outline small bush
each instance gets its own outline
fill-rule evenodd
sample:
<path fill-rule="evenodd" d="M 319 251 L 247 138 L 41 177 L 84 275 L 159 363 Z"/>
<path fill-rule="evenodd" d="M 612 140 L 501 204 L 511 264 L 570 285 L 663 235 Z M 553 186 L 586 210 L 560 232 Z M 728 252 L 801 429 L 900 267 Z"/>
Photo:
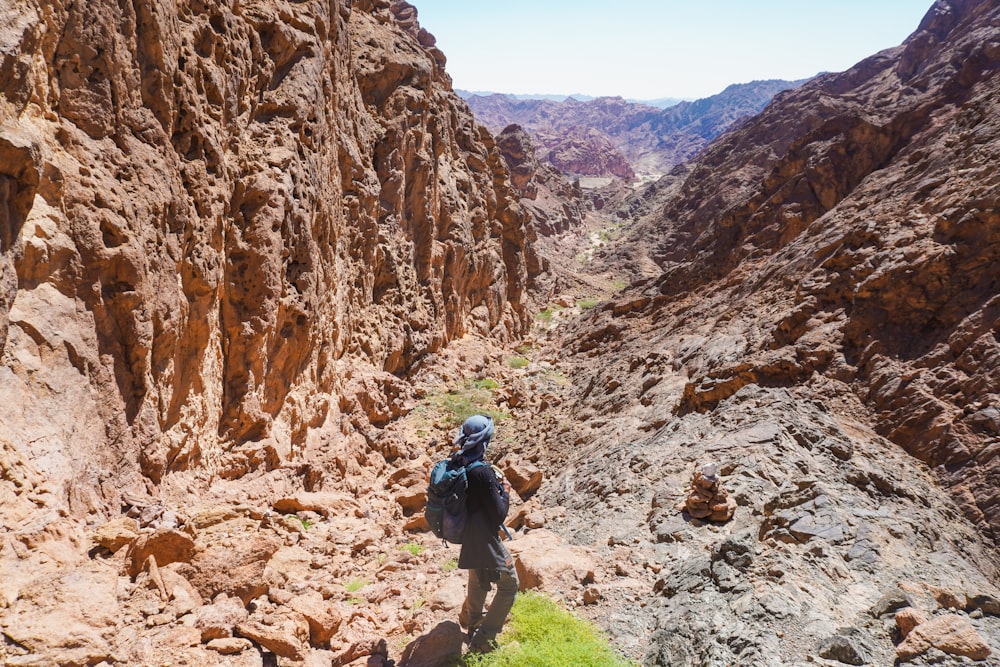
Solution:
<path fill-rule="evenodd" d="M 598 299 L 588 298 L 578 300 L 577 305 L 581 310 L 586 310 L 591 309 L 598 305 L 599 301 Z"/>
<path fill-rule="evenodd" d="M 465 667 L 637 667 L 635 663 L 619 655 L 593 625 L 575 616 L 550 599 L 538 593 L 526 592 L 517 597 L 508 626 L 499 638 L 499 649 L 486 655 L 467 654 L 461 663 Z"/>
<path fill-rule="evenodd" d="M 407 552 L 412 555 L 416 556 L 426 551 L 426 547 L 417 543 L 411 542 L 400 546 L 400 549 Z"/>
<path fill-rule="evenodd" d="M 499 387 L 499 383 L 490 377 L 478 380 L 468 380 L 462 388 L 444 393 L 430 396 L 429 400 L 446 414 L 446 419 L 449 425 L 456 426 L 460 425 L 469 417 L 476 414 L 481 414 L 489 416 L 497 422 L 510 417 L 510 413 L 497 409 L 494 402 L 492 390 Z"/>
<path fill-rule="evenodd" d="M 553 308 L 549 307 L 541 311 L 535 315 L 535 319 L 541 322 L 551 322 L 553 315 Z"/>
<path fill-rule="evenodd" d="M 508 366 L 513 369 L 520 369 L 525 367 L 529 364 L 529 360 L 527 358 L 520 356 L 512 356 L 507 359 Z"/>
<path fill-rule="evenodd" d="M 481 389 L 491 390 L 499 388 L 500 385 L 498 381 L 492 378 L 481 378 L 483 379 L 476 380 L 473 384 L 474 388 Z"/>
<path fill-rule="evenodd" d="M 345 588 L 348 593 L 354 593 L 367 586 L 370 582 L 366 580 L 362 579 L 354 578 L 345 583 Z"/>

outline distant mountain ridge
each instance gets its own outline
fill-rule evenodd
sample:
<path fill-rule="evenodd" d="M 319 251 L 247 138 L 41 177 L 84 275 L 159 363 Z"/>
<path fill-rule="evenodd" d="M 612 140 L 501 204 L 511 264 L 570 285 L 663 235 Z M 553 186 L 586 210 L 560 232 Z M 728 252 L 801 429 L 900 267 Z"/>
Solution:
<path fill-rule="evenodd" d="M 502 95 L 519 100 L 546 100 L 556 102 L 563 102 L 571 99 L 580 102 L 587 102 L 599 99 L 600 96 L 595 96 L 576 93 L 567 95 L 563 94 L 524 94 L 502 93 L 494 91 L 471 91 L 459 89 L 455 89 L 455 93 L 467 100 L 472 96 L 485 97 L 496 95 Z M 624 98 L 627 102 L 662 108 L 667 108 L 686 101 L 692 101 L 691 98 L 664 97 L 651 99 Z"/>
<path fill-rule="evenodd" d="M 717 95 L 694 101 L 683 101 L 665 109 L 647 104 L 638 104 L 619 97 L 601 97 L 586 101 L 570 98 L 560 101 L 548 99 L 522 99 L 516 96 L 499 94 L 463 96 L 478 120 L 497 134 L 509 124 L 518 124 L 534 136 L 540 148 L 541 157 L 555 163 L 565 150 L 566 137 L 573 135 L 574 152 L 579 152 L 579 136 L 586 134 L 598 139 L 590 130 L 594 130 L 620 153 L 637 175 L 659 175 L 688 160 L 735 123 L 759 113 L 774 96 L 784 91 L 796 88 L 806 81 L 765 80 L 731 85 Z M 590 170 L 578 164 L 579 175 L 605 176 L 596 162 Z M 600 163 L 618 163 L 617 158 Z M 595 154 L 599 152 L 596 146 L 589 151 Z"/>

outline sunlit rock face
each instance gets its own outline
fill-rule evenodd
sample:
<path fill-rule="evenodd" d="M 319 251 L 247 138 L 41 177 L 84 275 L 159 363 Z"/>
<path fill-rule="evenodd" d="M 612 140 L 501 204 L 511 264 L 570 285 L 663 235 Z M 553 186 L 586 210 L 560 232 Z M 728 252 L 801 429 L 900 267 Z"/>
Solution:
<path fill-rule="evenodd" d="M 398 381 L 419 357 L 470 331 L 510 340 L 527 324 L 522 297 L 528 279 L 523 212 L 513 201 L 505 167 L 488 133 L 476 126 L 465 104 L 452 93 L 442 55 L 405 2 L 110 3 L 20 2 L 4 5 L 0 38 L 0 189 L 0 346 L 0 438 L 10 443 L 56 486 L 66 485 L 75 510 L 117 504 L 117 489 L 157 482 L 170 472 L 198 467 L 229 475 L 302 457 L 325 429 L 347 434 L 398 415 Z"/>

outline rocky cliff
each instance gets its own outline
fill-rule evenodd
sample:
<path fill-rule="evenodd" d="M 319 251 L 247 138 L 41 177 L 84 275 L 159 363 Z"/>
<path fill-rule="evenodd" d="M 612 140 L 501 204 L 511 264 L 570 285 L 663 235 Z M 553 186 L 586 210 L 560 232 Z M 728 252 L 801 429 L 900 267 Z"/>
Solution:
<path fill-rule="evenodd" d="M 154 3 L 127 7 L 94 2 L 8 5 L 4 12 L 2 146 L 5 196 L 0 343 L 4 344 L 0 437 L 15 443 L 58 486 L 93 489 L 81 511 L 118 503 L 115 492 L 102 492 L 103 481 L 133 485 L 195 466 L 230 475 L 258 456 L 286 462 L 316 446 L 315 428 L 338 423 L 359 390 L 386 397 L 415 360 L 468 331 L 513 338 L 525 324 L 522 296 L 527 280 L 523 213 L 513 202 L 496 145 L 451 92 L 443 57 L 403 3 L 184 4 L 175 11 Z M 394 413 L 388 402 L 379 409 L 358 410 L 362 422 L 382 423 Z M 364 389 L 350 386 L 357 367 L 368 368 Z"/>
<path fill-rule="evenodd" d="M 996 2 L 938 1 L 905 44 L 873 56 L 844 73 L 825 75 L 778 97 L 761 114 L 713 143 L 692 164 L 645 192 L 627 212 L 646 212 L 602 265 L 637 267 L 637 284 L 585 318 L 558 343 L 575 349 L 576 386 L 568 412 L 586 423 L 582 433 L 562 433 L 561 440 L 603 443 L 602 455 L 627 465 L 609 473 L 593 452 L 564 452 L 566 472 L 548 502 L 609 517 L 596 536 L 637 552 L 657 570 L 660 599 L 648 615 L 659 629 L 646 660 L 651 664 L 798 664 L 821 657 L 849 664 L 933 659 L 900 644 L 910 626 L 887 626 L 883 595 L 936 620 L 955 613 L 997 642 L 998 621 L 959 594 L 951 603 L 915 600 L 912 591 L 965 586 L 993 588 L 997 567 L 997 385 L 998 201 L 1000 46 Z M 677 511 L 692 471 L 715 460 L 740 503 L 734 520 L 720 527 L 704 525 Z M 591 520 L 567 526 L 567 535 L 595 529 Z"/>
<path fill-rule="evenodd" d="M 60 664 L 143 663 L 135 635 L 114 633 L 128 614 L 115 600 L 116 575 L 88 580 L 84 573 L 104 570 L 87 558 L 89 528 L 133 508 L 137 528 L 177 528 L 176 507 L 207 499 L 210 486 L 274 471 L 286 489 L 344 484 L 346 466 L 401 456 L 381 438 L 382 426 L 401 414 L 409 388 L 402 381 L 417 361 L 465 334 L 510 341 L 526 328 L 525 292 L 533 263 L 525 242 L 527 215 L 516 203 L 503 160 L 492 138 L 451 90 L 442 55 L 407 3 L 383 0 L 283 2 L 40 2 L 20 0 L 0 7 L 0 518 L 0 614 L 9 648 Z M 207 600 L 222 589 L 211 582 L 215 544 L 198 546 L 200 567 L 189 536 L 160 554 L 160 567 L 178 559 Z M 88 589 L 102 609 L 92 631 L 74 630 L 73 608 Z M 264 538 L 245 552 L 262 568 L 277 546 Z M 50 597 L 68 575 L 83 583 Z"/>

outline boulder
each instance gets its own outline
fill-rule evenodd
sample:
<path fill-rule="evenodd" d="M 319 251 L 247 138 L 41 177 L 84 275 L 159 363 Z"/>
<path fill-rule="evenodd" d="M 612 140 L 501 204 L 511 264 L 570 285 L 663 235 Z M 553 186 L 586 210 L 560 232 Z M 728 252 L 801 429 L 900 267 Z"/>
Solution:
<path fill-rule="evenodd" d="M 901 636 L 905 639 L 915 627 L 927 622 L 927 616 L 921 611 L 913 607 L 906 607 L 896 612 L 895 616 L 895 620 Z"/>
<path fill-rule="evenodd" d="M 545 529 L 532 531 L 507 544 L 508 548 L 513 556 L 521 590 L 538 589 L 549 591 L 564 590 L 592 580 L 594 576 L 595 565 L 591 557 L 584 549 L 566 545 L 559 536 Z"/>
<path fill-rule="evenodd" d="M 245 603 L 267 592 L 268 586 L 263 575 L 268 562 L 281 545 L 276 537 L 255 536 L 251 539 L 241 540 L 229 545 L 213 544 L 199 550 L 190 562 L 178 568 L 178 572 L 188 579 L 203 598 L 210 599 L 221 593 L 240 598 Z"/>
<path fill-rule="evenodd" d="M 954 614 L 948 614 L 917 625 L 897 648 L 896 653 L 900 660 L 907 661 L 923 654 L 933 647 L 948 654 L 962 656 L 977 660 L 983 660 L 991 655 L 991 648 L 974 628 L 967 618 Z"/>
<path fill-rule="evenodd" d="M 206 644 L 206 648 L 217 652 L 223 655 L 232 655 L 240 653 L 253 647 L 253 643 L 249 640 L 244 638 L 229 637 L 227 638 L 220 638 L 211 640 Z"/>
<path fill-rule="evenodd" d="M 195 552 L 195 541 L 188 533 L 172 528 L 162 528 L 151 533 L 140 535 L 132 544 L 128 553 L 128 572 L 130 576 L 134 577 L 145 568 L 147 559 L 151 556 L 155 558 L 157 565 L 162 566 L 172 563 L 186 563 L 191 560 Z"/>
<path fill-rule="evenodd" d="M 302 511 L 313 511 L 325 517 L 336 515 L 346 515 L 357 509 L 357 503 L 349 494 L 334 492 L 302 492 L 295 495 L 282 498 L 271 504 L 276 511 L 284 513 L 294 513 Z"/>
<path fill-rule="evenodd" d="M 211 604 L 200 607 L 193 611 L 195 619 L 195 627 L 199 629 L 202 642 L 208 642 L 213 640 L 232 637 L 234 628 L 248 620 L 249 614 L 238 598 L 221 595 Z"/>
<path fill-rule="evenodd" d="M 238 634 L 256 642 L 279 657 L 295 660 L 303 660 L 307 652 L 310 634 L 309 625 L 303 616 L 291 610 L 279 608 L 276 612 L 255 614 L 252 618 L 239 624 L 235 629 Z"/>
<path fill-rule="evenodd" d="M 405 647 L 400 660 L 400 667 L 446 667 L 452 664 L 462 655 L 463 643 L 465 636 L 458 624 L 452 621 L 444 621 L 435 626 L 430 632 L 416 639 Z"/>
<path fill-rule="evenodd" d="M 104 524 L 97 528 L 92 536 L 93 541 L 100 546 L 105 548 L 114 553 L 136 540 L 139 536 L 139 523 L 135 518 L 123 516 Z"/>
<path fill-rule="evenodd" d="M 310 635 L 310 643 L 314 646 L 320 647 L 328 645 L 331 638 L 336 632 L 343 619 L 343 615 L 339 609 L 331 603 L 324 600 L 322 594 L 315 591 L 311 591 L 291 599 L 287 604 L 289 608 L 298 613 L 308 622 Z"/>
<path fill-rule="evenodd" d="M 539 489 L 543 480 L 543 472 L 531 464 L 523 461 L 508 460 L 503 463 L 503 473 L 513 488 L 522 499 L 527 500 Z"/>

